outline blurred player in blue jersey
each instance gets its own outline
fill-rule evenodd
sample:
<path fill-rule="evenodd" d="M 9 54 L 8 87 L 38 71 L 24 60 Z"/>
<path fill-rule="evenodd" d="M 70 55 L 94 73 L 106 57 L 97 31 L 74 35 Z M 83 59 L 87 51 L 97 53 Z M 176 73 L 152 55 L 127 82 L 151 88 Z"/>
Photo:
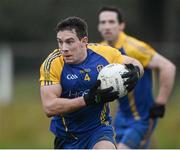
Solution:
<path fill-rule="evenodd" d="M 102 36 L 104 40 L 102 43 L 107 44 L 119 50 L 123 54 L 135 58 L 141 62 L 144 67 L 144 74 L 142 78 L 138 82 L 134 90 L 124 97 L 118 100 L 120 101 L 117 113 L 115 119 L 114 125 L 116 133 L 116 140 L 118 148 L 146 148 L 148 144 L 149 139 L 156 125 L 157 118 L 164 116 L 165 108 L 168 99 L 171 93 L 173 87 L 175 75 L 175 68 L 174 64 L 164 57 L 156 52 L 154 49 L 147 44 L 135 38 L 128 35 L 124 32 L 125 24 L 121 12 L 117 8 L 109 7 L 102 7 L 99 12 L 99 22 L 98 29 Z M 159 93 L 154 101 L 152 90 L 152 69 L 157 69 L 159 72 Z"/>
<path fill-rule="evenodd" d="M 113 130 L 111 124 L 111 118 L 109 114 L 109 110 L 108 103 L 118 98 L 118 91 L 113 91 L 113 87 L 101 90 L 99 88 L 101 83 L 97 78 L 99 72 L 103 67 L 110 63 L 116 63 L 125 64 L 129 71 L 122 76 L 127 79 L 125 83 L 127 90 L 130 91 L 134 88 L 138 80 L 143 74 L 143 66 L 135 59 L 122 55 L 118 50 L 108 46 L 104 46 L 97 44 L 88 44 L 88 40 L 87 25 L 85 21 L 77 17 L 69 17 L 62 21 L 57 26 L 57 38 L 59 49 L 54 50 L 43 63 L 40 69 L 40 80 L 41 88 L 40 90 L 43 107 L 45 112 L 48 117 L 52 117 L 50 128 L 50 130 L 55 134 L 54 149 L 74 148 L 78 149 L 105 148 L 115 148 Z"/>

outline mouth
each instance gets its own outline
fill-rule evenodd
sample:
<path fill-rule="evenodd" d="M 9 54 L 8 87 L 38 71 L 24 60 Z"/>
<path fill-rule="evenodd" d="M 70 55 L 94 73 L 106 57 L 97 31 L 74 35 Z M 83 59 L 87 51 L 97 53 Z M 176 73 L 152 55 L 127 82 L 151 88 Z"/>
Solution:
<path fill-rule="evenodd" d="M 64 57 L 68 57 L 66 58 L 73 56 L 71 55 L 64 55 Z"/>
<path fill-rule="evenodd" d="M 64 60 L 67 61 L 71 61 L 72 59 L 72 55 L 64 55 Z"/>
<path fill-rule="evenodd" d="M 113 34 L 109 31 L 105 32 L 105 35 L 111 35 Z"/>

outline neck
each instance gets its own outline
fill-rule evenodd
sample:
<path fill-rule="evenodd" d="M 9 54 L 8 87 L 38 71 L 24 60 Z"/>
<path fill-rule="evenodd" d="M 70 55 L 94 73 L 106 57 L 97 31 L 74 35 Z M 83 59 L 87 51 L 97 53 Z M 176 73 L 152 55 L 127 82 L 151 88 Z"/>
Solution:
<path fill-rule="evenodd" d="M 84 61 L 86 60 L 87 56 L 87 49 L 88 48 L 84 49 L 80 55 L 80 57 L 79 61 L 78 61 L 74 64 L 80 64 Z"/>
<path fill-rule="evenodd" d="M 80 58 L 82 58 L 80 63 L 82 63 L 87 57 L 87 48 L 84 52 L 83 54 L 82 52 L 82 57 Z"/>
<path fill-rule="evenodd" d="M 108 45 L 112 46 L 113 48 L 118 41 L 118 38 L 116 38 L 116 39 L 111 41 L 107 41 Z"/>
<path fill-rule="evenodd" d="M 114 38 L 114 39 L 107 41 L 108 45 L 112 46 L 113 48 L 115 46 L 119 39 L 119 34 L 115 37 Z"/>

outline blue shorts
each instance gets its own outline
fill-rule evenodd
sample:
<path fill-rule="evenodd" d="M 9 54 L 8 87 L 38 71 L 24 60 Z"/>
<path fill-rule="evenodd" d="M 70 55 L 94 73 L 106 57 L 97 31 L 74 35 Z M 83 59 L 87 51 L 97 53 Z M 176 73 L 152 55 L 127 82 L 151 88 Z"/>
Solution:
<path fill-rule="evenodd" d="M 157 123 L 157 119 L 151 119 L 148 121 L 131 121 L 131 124 L 129 120 L 128 124 L 127 122 L 128 121 L 122 118 L 121 119 L 117 117 L 116 117 L 114 125 L 116 134 L 116 143 L 122 143 L 129 147 L 129 148 L 134 149 L 140 148 L 143 149 L 147 148 L 147 147 L 149 143 L 150 138 L 154 129 L 155 128 Z"/>
<path fill-rule="evenodd" d="M 69 133 L 69 136 L 65 138 L 57 137 L 55 139 L 54 144 L 54 148 L 57 149 L 88 149 L 92 149 L 96 143 L 100 142 L 98 141 L 106 140 L 111 142 L 115 144 L 114 133 L 112 126 L 107 126 L 103 125 L 99 127 L 82 135 L 78 136 L 75 135 L 71 133 Z"/>

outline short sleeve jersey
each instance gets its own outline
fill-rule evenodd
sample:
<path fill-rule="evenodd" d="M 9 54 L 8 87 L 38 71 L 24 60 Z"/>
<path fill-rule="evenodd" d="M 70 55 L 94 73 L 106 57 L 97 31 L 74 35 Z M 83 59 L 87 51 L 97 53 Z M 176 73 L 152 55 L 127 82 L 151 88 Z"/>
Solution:
<path fill-rule="evenodd" d="M 123 63 L 124 59 L 120 51 L 109 46 L 105 46 L 97 44 L 88 44 L 87 49 L 87 56 L 85 60 L 79 64 L 68 64 L 64 62 L 63 57 L 59 49 L 54 50 L 46 59 L 41 66 L 40 71 L 40 82 L 41 86 L 50 86 L 56 84 L 60 84 L 62 88 L 62 92 L 60 97 L 64 98 L 68 98 L 70 100 L 74 98 L 82 96 L 89 91 L 90 88 L 96 83 L 98 74 L 101 69 L 105 66 L 111 63 Z M 70 133 L 76 134 L 76 135 L 80 134 L 85 133 L 97 127 L 102 124 L 109 125 L 111 121 L 111 118 L 109 114 L 109 108 L 108 104 L 104 104 L 96 106 L 87 106 L 76 111 L 62 115 L 57 115 L 52 118 L 51 123 L 50 129 L 55 135 L 59 137 L 66 136 Z"/>
<path fill-rule="evenodd" d="M 141 41 L 133 37 L 129 36 L 123 32 L 119 34 L 119 36 L 118 41 L 115 43 L 113 47 L 117 49 L 123 54 L 136 59 L 139 60 L 144 67 L 144 73 L 143 77 L 139 80 L 134 90 L 131 92 L 126 96 L 120 99 L 120 103 L 118 111 L 119 115 L 124 117 L 131 122 L 134 120 L 140 120 L 140 119 L 144 120 L 148 119 L 149 115 L 149 110 L 151 106 L 152 106 L 154 102 L 152 90 L 152 70 L 147 67 L 152 58 L 156 53 L 156 51 L 150 46 L 144 42 Z M 106 42 L 102 42 L 102 44 L 107 44 Z"/>

